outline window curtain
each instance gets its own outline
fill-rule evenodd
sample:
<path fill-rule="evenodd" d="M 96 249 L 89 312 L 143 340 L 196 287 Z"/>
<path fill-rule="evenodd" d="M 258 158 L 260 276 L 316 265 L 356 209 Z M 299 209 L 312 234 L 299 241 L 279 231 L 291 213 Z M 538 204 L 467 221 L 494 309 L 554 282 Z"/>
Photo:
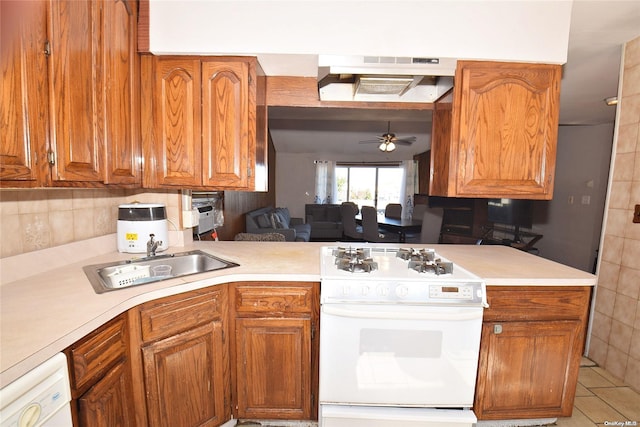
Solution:
<path fill-rule="evenodd" d="M 315 194 L 314 203 L 319 204 L 332 204 L 336 203 L 337 185 L 335 177 L 335 162 L 331 161 L 315 161 L 316 167 Z"/>
<path fill-rule="evenodd" d="M 418 173 L 417 162 L 413 160 L 406 160 L 402 162 L 403 176 L 401 187 L 401 203 L 403 207 L 402 212 L 403 218 L 411 218 L 413 214 L 414 202 L 414 195 L 418 186 Z"/>

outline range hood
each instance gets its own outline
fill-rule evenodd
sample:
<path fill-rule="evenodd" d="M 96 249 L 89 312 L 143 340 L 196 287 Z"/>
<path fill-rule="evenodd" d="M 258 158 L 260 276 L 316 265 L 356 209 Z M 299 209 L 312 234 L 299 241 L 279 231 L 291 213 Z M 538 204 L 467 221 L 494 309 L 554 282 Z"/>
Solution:
<path fill-rule="evenodd" d="M 318 87 L 320 99 L 324 101 L 400 102 L 425 103 L 434 102 L 453 86 L 453 76 L 455 72 L 456 61 L 451 59 L 403 57 L 351 56 L 319 55 Z"/>

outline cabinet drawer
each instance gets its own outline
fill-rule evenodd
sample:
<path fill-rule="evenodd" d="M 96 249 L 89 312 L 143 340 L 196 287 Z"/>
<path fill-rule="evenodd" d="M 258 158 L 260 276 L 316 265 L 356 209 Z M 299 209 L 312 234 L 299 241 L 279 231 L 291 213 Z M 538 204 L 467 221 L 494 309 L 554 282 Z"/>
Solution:
<path fill-rule="evenodd" d="M 277 286 L 267 283 L 258 283 L 260 284 L 235 285 L 235 308 L 238 315 L 261 313 L 309 313 L 312 311 L 313 297 L 313 286 L 311 283 L 289 284 L 278 284 Z"/>
<path fill-rule="evenodd" d="M 207 290 L 195 291 L 165 298 L 144 304 L 140 308 L 140 322 L 142 341 L 147 342 L 157 340 L 192 328 L 207 321 L 223 318 L 226 304 L 224 300 L 226 286 L 222 285 L 214 290 Z"/>
<path fill-rule="evenodd" d="M 101 376 L 118 361 L 126 357 L 128 336 L 126 319 L 122 315 L 90 334 L 69 348 L 72 386 L 73 390 L 79 390 L 91 383 L 93 379 Z"/>
<path fill-rule="evenodd" d="M 484 311 L 484 321 L 525 320 L 586 319 L 589 307 L 591 288 L 587 286 L 563 287 L 509 287 L 487 286 L 487 299 L 490 307 Z"/>

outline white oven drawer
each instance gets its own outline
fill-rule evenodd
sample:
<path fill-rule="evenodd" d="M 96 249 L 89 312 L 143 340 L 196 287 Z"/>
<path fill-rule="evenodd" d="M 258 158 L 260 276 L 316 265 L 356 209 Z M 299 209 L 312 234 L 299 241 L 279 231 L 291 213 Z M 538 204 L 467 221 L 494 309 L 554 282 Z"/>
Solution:
<path fill-rule="evenodd" d="M 320 427 L 396 427 L 400 426 L 405 427 L 472 427 L 477 420 L 473 412 L 469 409 L 461 410 L 447 409 L 413 408 L 370 407 L 358 406 L 320 405 Z"/>
<path fill-rule="evenodd" d="M 324 304 L 321 309 L 320 346 L 320 387 L 319 400 L 320 404 L 377 405 L 421 407 L 469 407 L 473 404 L 483 311 L 482 307 L 430 307 L 420 306 Z"/>

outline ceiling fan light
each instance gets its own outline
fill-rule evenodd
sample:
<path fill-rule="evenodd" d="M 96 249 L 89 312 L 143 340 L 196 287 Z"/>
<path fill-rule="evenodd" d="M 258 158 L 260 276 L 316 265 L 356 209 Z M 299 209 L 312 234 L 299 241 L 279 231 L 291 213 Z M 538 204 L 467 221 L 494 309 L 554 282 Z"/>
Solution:
<path fill-rule="evenodd" d="M 387 151 L 387 144 L 386 142 L 382 142 L 379 146 L 379 150 L 384 152 Z"/>
<path fill-rule="evenodd" d="M 387 151 L 390 152 L 395 150 L 396 146 L 393 142 L 388 142 L 387 145 Z"/>

